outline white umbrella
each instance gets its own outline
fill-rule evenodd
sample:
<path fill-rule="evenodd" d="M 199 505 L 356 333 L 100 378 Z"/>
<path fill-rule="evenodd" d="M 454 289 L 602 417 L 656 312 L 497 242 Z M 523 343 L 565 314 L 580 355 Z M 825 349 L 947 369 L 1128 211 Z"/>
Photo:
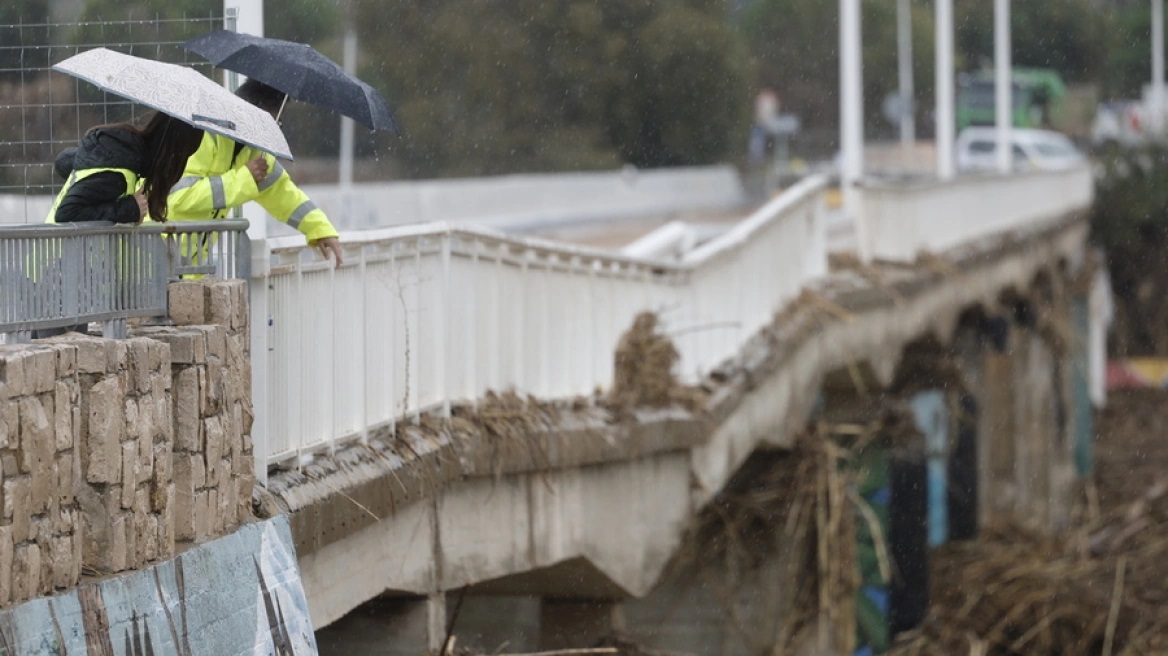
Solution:
<path fill-rule="evenodd" d="M 288 144 L 276 120 L 265 111 L 243 100 L 192 68 L 133 56 L 102 48 L 97 48 L 77 54 L 53 66 L 57 70 L 85 80 L 106 91 L 162 112 L 199 128 L 263 150 L 282 158 L 292 159 Z"/>

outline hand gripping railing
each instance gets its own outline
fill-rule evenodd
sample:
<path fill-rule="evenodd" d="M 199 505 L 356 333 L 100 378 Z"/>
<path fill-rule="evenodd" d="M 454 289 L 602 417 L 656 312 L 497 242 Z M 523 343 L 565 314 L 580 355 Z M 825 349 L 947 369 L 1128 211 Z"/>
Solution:
<path fill-rule="evenodd" d="M 154 223 L 130 227 L 101 222 L 7 226 L 0 227 L 0 334 L 7 343 L 28 341 L 32 331 L 101 322 L 105 337 L 124 338 L 126 318 L 165 317 L 167 310 L 167 283 L 182 277 L 207 275 L 248 279 L 250 275 L 250 242 L 246 239 L 247 220 L 220 220 L 202 222 Z"/>

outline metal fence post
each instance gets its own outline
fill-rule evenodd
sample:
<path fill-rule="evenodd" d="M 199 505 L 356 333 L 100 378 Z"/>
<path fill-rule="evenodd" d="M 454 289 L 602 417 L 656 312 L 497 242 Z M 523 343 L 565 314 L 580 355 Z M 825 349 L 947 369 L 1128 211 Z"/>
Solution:
<path fill-rule="evenodd" d="M 252 429 L 253 457 L 257 484 L 266 484 L 269 449 L 268 385 L 269 315 L 268 289 L 270 266 L 270 252 L 267 242 L 266 216 L 253 203 L 244 210 L 244 216 L 250 220 L 248 236 L 251 241 L 251 275 L 249 281 L 250 340 L 252 376 L 252 398 L 254 413 Z M 224 0 L 225 28 L 258 36 L 264 35 L 263 0 Z"/>

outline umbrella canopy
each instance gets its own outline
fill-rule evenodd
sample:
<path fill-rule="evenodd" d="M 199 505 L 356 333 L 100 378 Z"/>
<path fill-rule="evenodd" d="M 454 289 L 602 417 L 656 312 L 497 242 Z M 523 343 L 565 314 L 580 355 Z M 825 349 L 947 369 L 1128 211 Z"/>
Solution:
<path fill-rule="evenodd" d="M 101 89 L 162 112 L 196 127 L 260 149 L 282 158 L 292 159 L 287 141 L 278 124 L 271 115 L 243 100 L 192 68 L 133 56 L 97 47 L 70 57 L 52 68 L 90 82 Z"/>
<path fill-rule="evenodd" d="M 362 123 L 371 129 L 399 132 L 386 102 L 378 92 L 308 45 L 278 39 L 266 38 L 224 30 L 217 30 L 184 42 L 183 47 L 204 57 L 215 66 L 239 73 L 272 87 L 295 99 L 329 109 Z"/>

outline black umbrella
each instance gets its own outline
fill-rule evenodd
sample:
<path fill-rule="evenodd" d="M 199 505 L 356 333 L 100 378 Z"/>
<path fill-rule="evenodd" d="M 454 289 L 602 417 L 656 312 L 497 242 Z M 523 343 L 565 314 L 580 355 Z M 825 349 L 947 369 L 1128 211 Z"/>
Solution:
<path fill-rule="evenodd" d="M 374 130 L 398 131 L 384 98 L 375 90 L 308 45 L 277 39 L 260 37 L 220 29 L 184 42 L 183 47 L 204 57 L 217 67 L 236 72 L 270 86 L 295 99 L 330 109 L 364 124 Z"/>

